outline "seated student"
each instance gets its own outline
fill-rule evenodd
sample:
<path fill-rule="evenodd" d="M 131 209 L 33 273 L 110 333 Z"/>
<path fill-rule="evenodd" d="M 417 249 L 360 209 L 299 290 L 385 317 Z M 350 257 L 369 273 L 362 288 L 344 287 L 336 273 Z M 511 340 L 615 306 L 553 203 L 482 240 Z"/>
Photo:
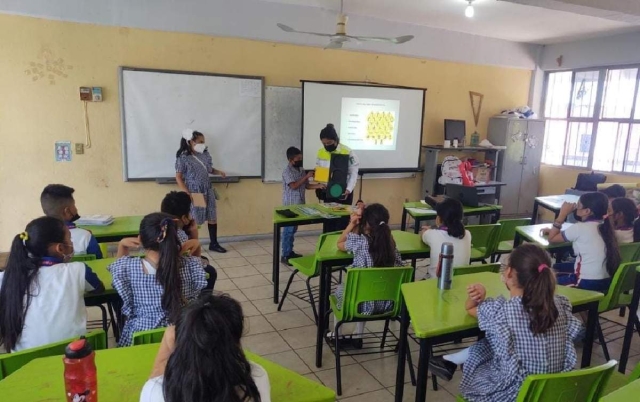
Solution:
<path fill-rule="evenodd" d="M 429 246 L 431 251 L 430 258 L 429 277 L 435 277 L 440 252 L 443 243 L 452 243 L 454 252 L 453 267 L 469 265 L 470 261 L 471 247 L 471 235 L 469 231 L 465 229 L 463 222 L 463 206 L 459 201 L 451 198 L 445 198 L 445 200 L 432 204 L 437 214 L 436 219 L 436 229 L 431 229 L 428 227 L 423 227 L 421 234 L 422 241 Z"/>
<path fill-rule="evenodd" d="M 614 199 L 627 197 L 626 196 L 626 191 L 624 187 L 618 184 L 614 184 L 604 189 L 599 191 L 600 192 L 606 195 L 610 201 Z"/>
<path fill-rule="evenodd" d="M 150 379 L 145 384 L 140 395 L 140 402 L 226 401 L 244 402 L 270 402 L 270 385 L 267 373 L 261 366 L 246 359 L 241 344 L 244 327 L 244 319 L 241 306 L 237 301 L 227 296 L 209 296 L 201 298 L 191 304 L 182 311 L 175 325 L 167 328 L 162 340 Z"/>
<path fill-rule="evenodd" d="M 132 337 L 135 332 L 149 330 L 166 326 L 174 322 L 181 308 L 189 302 L 195 299 L 206 286 L 205 275 L 198 257 L 181 256 L 176 225 L 170 214 L 153 213 L 144 217 L 140 225 L 140 238 L 126 238 L 120 242 L 118 250 L 118 260 L 108 267 L 113 279 L 113 286 L 123 301 L 122 312 L 126 319 L 119 342 L 119 346 L 129 346 L 132 342 Z M 141 257 L 129 257 L 129 248 L 139 248 L 141 245 L 145 250 L 145 255 Z"/>
<path fill-rule="evenodd" d="M 192 201 L 190 195 L 184 192 L 180 192 L 172 191 L 166 195 L 161 204 L 161 212 L 173 216 L 177 226 L 177 234 L 181 248 L 181 253 L 201 258 L 203 268 L 209 276 L 206 289 L 213 290 L 217 277 L 217 271 L 209 264 L 209 260 L 205 257 L 201 257 L 201 246 L 199 242 L 198 229 L 197 224 L 190 214 Z"/>
<path fill-rule="evenodd" d="M 353 262 L 351 267 L 362 268 L 403 266 L 400 254 L 397 249 L 389 225 L 389 212 L 382 204 L 370 204 L 364 208 L 361 218 L 355 211 L 351 216 L 350 223 L 338 239 L 337 248 L 342 251 L 347 251 L 353 253 Z M 369 315 L 379 314 L 394 309 L 393 301 L 369 301 L 359 304 L 358 309 L 360 314 Z M 353 345 L 362 345 L 362 340 L 358 339 L 365 329 L 365 322 L 358 322 L 352 337 L 358 340 Z M 338 300 L 338 306 L 342 306 L 343 286 L 339 285 L 335 292 Z"/>
<path fill-rule="evenodd" d="M 67 226 L 71 233 L 71 240 L 74 246 L 74 253 L 78 255 L 85 254 L 91 254 L 95 255 L 97 259 L 103 258 L 102 252 L 96 239 L 88 230 L 76 227 L 74 222 L 80 218 L 73 196 L 75 189 L 61 184 L 50 184 L 44 188 L 41 194 L 40 200 L 43 211 L 46 216 L 53 217 L 62 220 Z"/>
<path fill-rule="evenodd" d="M 314 174 L 313 170 L 305 174 L 303 168 L 302 153 L 297 147 L 289 147 L 286 152 L 288 163 L 284 169 L 282 174 L 283 184 L 283 192 L 282 201 L 284 206 L 302 204 L 306 204 L 305 191 L 308 189 L 322 189 L 325 185 L 317 184 L 310 184 L 309 180 Z M 281 262 L 286 265 L 291 266 L 288 259 L 301 257 L 301 255 L 294 252 L 293 248 L 294 242 L 294 237 L 297 230 L 297 226 L 288 226 L 283 228 L 282 233 L 282 253 Z"/>
<path fill-rule="evenodd" d="M 6 268 L 0 275 L 0 342 L 7 352 L 24 350 L 56 342 L 86 334 L 86 309 L 84 301 L 84 293 L 94 291 L 99 292 L 104 290 L 104 286 L 95 273 L 82 262 L 69 262 L 74 250 L 69 231 L 61 220 L 49 217 L 42 217 L 31 221 L 23 232 L 14 238 Z"/>
<path fill-rule="evenodd" d="M 633 200 L 626 198 L 617 198 L 611 201 L 612 212 L 611 210 L 610 218 L 614 226 L 616 238 L 619 244 L 632 243 L 634 242 L 634 224 L 638 217 L 638 210 Z"/>
<path fill-rule="evenodd" d="M 621 261 L 618 244 L 611 220 L 607 219 L 608 201 L 606 196 L 599 192 L 592 192 L 581 195 L 577 204 L 564 203 L 555 222 L 552 229 L 545 229 L 541 232 L 547 235 L 549 243 L 557 243 L 572 242 L 573 250 L 577 257 L 575 263 L 567 263 L 557 264 L 553 267 L 560 271 L 558 275 L 558 283 L 562 285 L 571 285 L 584 289 L 598 291 L 604 293 L 608 291 L 611 280 Z M 562 232 L 562 226 L 571 212 L 577 222 Z"/>
<path fill-rule="evenodd" d="M 460 391 L 467 402 L 488 402 L 493 401 L 514 402 L 523 382 L 528 375 L 565 372 L 573 370 L 577 360 L 573 341 L 583 329 L 580 321 L 572 315 L 572 305 L 566 297 L 555 294 L 556 282 L 549 255 L 541 248 L 530 243 L 517 247 L 511 254 L 506 270 L 502 274 L 502 279 L 510 293 L 509 300 L 501 296 L 494 299 L 486 297 L 486 291 L 482 283 L 466 287 L 469 297 L 465 305 L 468 314 L 478 319 L 479 328 L 485 333 L 485 338 L 469 348 L 454 354 L 432 358 L 429 363 L 429 370 L 440 378 L 450 380 L 459 364 L 463 364 Z"/>

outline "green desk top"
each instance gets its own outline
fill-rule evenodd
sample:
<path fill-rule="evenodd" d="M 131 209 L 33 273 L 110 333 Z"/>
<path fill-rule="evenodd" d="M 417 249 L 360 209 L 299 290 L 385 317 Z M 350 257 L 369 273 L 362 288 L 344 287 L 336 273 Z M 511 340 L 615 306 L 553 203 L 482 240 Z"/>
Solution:
<path fill-rule="evenodd" d="M 536 197 L 535 200 L 540 204 L 549 209 L 553 211 L 559 210 L 564 202 L 577 203 L 579 199 L 579 195 L 564 194 L 560 195 L 556 195 Z"/>
<path fill-rule="evenodd" d="M 96 274 L 103 283 L 105 287 L 105 292 L 113 292 L 114 290 L 112 286 L 112 278 L 110 272 L 108 272 L 107 267 L 111 264 L 116 261 L 116 258 L 105 258 L 105 259 L 86 261 L 85 260 L 85 264 L 91 268 Z M 96 295 L 87 295 L 87 297 L 98 296 Z"/>
<path fill-rule="evenodd" d="M 277 224 L 293 222 L 297 222 L 301 223 L 319 219 L 324 219 L 323 215 L 344 216 L 348 216 L 351 214 L 351 210 L 335 209 L 325 206 L 322 204 L 303 204 L 301 205 L 279 206 L 274 209 L 273 214 L 273 223 Z M 289 209 L 300 216 L 293 218 L 286 218 L 275 211 Z M 322 214 L 316 215 L 306 215 L 301 209 L 301 207 L 311 208 L 320 212 Z"/>
<path fill-rule="evenodd" d="M 426 210 L 424 213 L 417 213 L 413 211 L 406 211 L 412 218 L 419 217 L 432 217 L 435 219 L 436 214 L 432 210 L 432 209 L 429 205 L 419 201 L 417 202 L 408 202 L 403 204 L 403 208 L 417 208 Z M 501 210 L 503 206 L 499 205 L 493 205 L 489 206 L 471 207 L 464 206 L 463 209 L 464 214 L 469 215 L 485 213 L 490 213 L 496 210 Z"/>
<path fill-rule="evenodd" d="M 466 287 L 471 284 L 480 283 L 484 285 L 487 291 L 487 297 L 495 297 L 499 295 L 509 297 L 509 292 L 501 280 L 499 274 L 493 273 L 478 273 L 453 277 L 452 289 L 444 291 L 437 288 L 437 279 L 432 279 L 405 284 L 401 287 L 404 299 L 411 318 L 411 324 L 417 338 L 428 338 L 469 329 L 477 327 L 477 319 L 468 315 L 465 309 L 465 303 L 467 299 Z M 562 286 L 558 286 L 556 292 L 567 297 L 574 306 L 600 300 L 605 296 L 601 293 Z"/>
<path fill-rule="evenodd" d="M 96 351 L 96 363 L 98 375 L 98 393 L 100 402 L 138 402 L 141 390 L 151 371 L 159 344 L 129 347 Z M 0 382 L 0 394 L 3 402 L 41 402 L 66 401 L 64 388 L 62 355 L 34 360 Z M 273 402 L 331 402 L 336 400 L 334 391 L 267 360 L 247 352 L 247 357 L 263 367 L 268 374 L 271 386 L 271 397 Z"/>
<path fill-rule="evenodd" d="M 619 389 L 601 398 L 599 402 L 627 402 L 635 400 L 638 400 L 638 395 L 640 395 L 640 379 L 634 381 Z"/>
<path fill-rule="evenodd" d="M 421 253 L 429 253 L 429 247 L 423 243 L 419 234 L 414 234 L 409 232 L 397 230 L 393 230 L 392 233 L 393 237 L 396 242 L 396 246 L 401 255 Z M 351 259 L 352 255 L 349 253 L 338 250 L 337 246 L 337 242 L 340 236 L 339 234 L 334 234 L 326 237 L 324 242 L 317 253 L 316 257 L 318 261 L 325 261 Z"/>
<path fill-rule="evenodd" d="M 144 216 L 126 216 L 124 217 L 116 217 L 112 224 L 105 226 L 78 226 L 92 232 L 92 233 L 99 241 L 101 237 L 120 236 L 138 236 L 140 224 Z"/>
<path fill-rule="evenodd" d="M 571 242 L 561 243 L 557 243 L 549 244 L 548 237 L 541 234 L 541 230 L 544 229 L 551 228 L 553 224 L 547 223 L 549 224 L 541 224 L 525 226 L 521 226 L 516 228 L 516 232 L 520 234 L 523 239 L 528 242 L 534 243 L 546 249 L 551 249 L 571 246 Z M 573 224 L 570 223 L 564 223 L 562 229 L 565 230 Z"/>

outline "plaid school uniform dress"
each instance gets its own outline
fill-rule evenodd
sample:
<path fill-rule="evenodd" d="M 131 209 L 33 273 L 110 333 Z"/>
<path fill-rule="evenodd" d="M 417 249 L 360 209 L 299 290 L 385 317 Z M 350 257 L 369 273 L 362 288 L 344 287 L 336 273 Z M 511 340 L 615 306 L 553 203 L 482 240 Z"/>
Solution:
<path fill-rule="evenodd" d="M 347 251 L 353 253 L 353 264 L 349 267 L 362 268 L 368 268 L 375 267 L 373 259 L 369 251 L 369 244 L 367 236 L 363 234 L 348 233 L 345 247 Z M 363 302 L 358 305 L 358 313 L 365 315 L 372 315 L 381 314 L 392 310 L 395 307 L 393 301 L 385 300 L 380 301 L 371 301 Z M 337 299 L 338 308 L 342 309 L 344 285 L 340 284 L 336 289 L 335 295 Z M 397 248 L 395 251 L 395 261 L 394 266 L 399 267 L 403 266 L 401 256 Z"/>
<path fill-rule="evenodd" d="M 190 193 L 202 193 L 206 203 L 206 208 L 191 205 L 191 214 L 198 224 L 202 224 L 206 221 L 217 221 L 216 201 L 209 175 L 213 168 L 211 155 L 206 151 L 204 153 L 182 154 L 176 159 L 175 168 L 177 173 L 181 173 L 186 186 Z"/>
<path fill-rule="evenodd" d="M 118 345 L 119 347 L 132 345 L 132 337 L 135 332 L 149 330 L 163 327 L 169 324 L 167 316 L 161 304 L 162 295 L 164 290 L 154 274 L 145 273 L 143 269 L 143 259 L 139 257 L 131 257 L 127 256 L 119 259 L 109 266 L 108 269 L 112 276 L 113 285 L 123 301 L 122 312 L 126 319 Z M 182 296 L 186 303 L 196 299 L 207 284 L 200 259 L 196 257 L 181 257 L 180 266 L 180 274 L 182 289 Z"/>
<path fill-rule="evenodd" d="M 577 360 L 573 340 L 582 328 L 580 321 L 573 316 L 571 305 L 567 297 L 556 295 L 555 302 L 559 315 L 554 325 L 543 334 L 534 335 L 529 328 L 530 320 L 522 305 L 522 297 L 516 297 L 506 300 L 503 296 L 495 299 L 488 298 L 478 306 L 478 318 L 479 328 L 485 332 L 486 337 L 471 347 L 468 360 L 464 363 L 462 380 L 460 390 L 465 399 L 470 402 L 491 402 L 495 401 L 506 402 L 515 401 L 522 384 L 527 375 L 565 372 L 573 370 Z"/>

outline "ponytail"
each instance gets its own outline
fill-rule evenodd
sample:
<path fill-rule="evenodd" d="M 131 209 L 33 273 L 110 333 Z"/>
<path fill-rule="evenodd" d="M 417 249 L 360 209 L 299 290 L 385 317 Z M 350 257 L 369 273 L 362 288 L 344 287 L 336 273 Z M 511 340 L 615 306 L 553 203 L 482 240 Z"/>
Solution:
<path fill-rule="evenodd" d="M 388 223 L 389 219 L 389 212 L 382 204 L 371 204 L 364 209 L 361 220 L 361 229 L 368 228 L 369 251 L 375 267 L 391 267 L 395 266 L 396 254 L 396 245 L 391 233 Z"/>
<path fill-rule="evenodd" d="M 37 275 L 39 271 L 42 257 L 48 256 L 48 247 L 53 243 L 64 243 L 65 231 L 64 223 L 58 219 L 47 217 L 41 217 L 29 223 L 26 228 L 25 232 L 15 236 L 12 242 L 8 261 L 4 273 L 0 294 L 0 344 L 4 345 L 6 352 L 14 350 L 23 332 L 24 320 L 32 299 L 37 293 L 34 288 L 37 284 Z"/>
<path fill-rule="evenodd" d="M 612 278 L 621 262 L 621 257 L 617 240 L 615 235 L 615 231 L 611 222 L 609 219 L 605 219 L 602 223 L 598 225 L 598 230 L 605 244 L 606 252 L 606 256 L 605 263 L 607 272 Z"/>
<path fill-rule="evenodd" d="M 463 206 L 459 201 L 452 198 L 447 198 L 443 201 L 435 205 L 436 212 L 442 223 L 447 229 L 447 234 L 452 237 L 460 239 L 463 239 L 466 233 L 464 225 L 462 221 L 463 217 Z"/>
<path fill-rule="evenodd" d="M 511 254 L 508 266 L 515 270 L 518 283 L 523 289 L 522 304 L 529 317 L 529 328 L 534 335 L 543 334 L 555 324 L 559 314 L 554 298 L 556 283 L 555 273 L 551 270 L 551 260 L 547 252 L 535 244 L 525 244 L 516 248 Z"/>
<path fill-rule="evenodd" d="M 190 144 L 189 146 L 189 141 L 195 140 L 198 137 L 203 135 L 201 132 L 188 129 L 184 129 L 183 132 L 183 136 L 180 141 L 180 145 L 179 149 L 176 153 L 176 159 L 183 155 L 192 155 L 192 150 Z M 188 132 L 191 132 L 191 138 L 187 139 L 189 135 Z"/>

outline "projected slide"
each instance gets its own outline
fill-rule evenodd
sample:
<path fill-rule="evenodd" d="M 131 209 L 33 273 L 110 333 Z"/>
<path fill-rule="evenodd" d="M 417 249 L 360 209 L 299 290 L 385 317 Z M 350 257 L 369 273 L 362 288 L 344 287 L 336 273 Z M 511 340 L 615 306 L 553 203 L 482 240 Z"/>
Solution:
<path fill-rule="evenodd" d="M 392 151 L 396 150 L 399 117 L 400 101 L 394 100 L 363 98 L 352 98 L 342 97 L 340 136 L 340 142 L 354 150 L 371 150 Z"/>

